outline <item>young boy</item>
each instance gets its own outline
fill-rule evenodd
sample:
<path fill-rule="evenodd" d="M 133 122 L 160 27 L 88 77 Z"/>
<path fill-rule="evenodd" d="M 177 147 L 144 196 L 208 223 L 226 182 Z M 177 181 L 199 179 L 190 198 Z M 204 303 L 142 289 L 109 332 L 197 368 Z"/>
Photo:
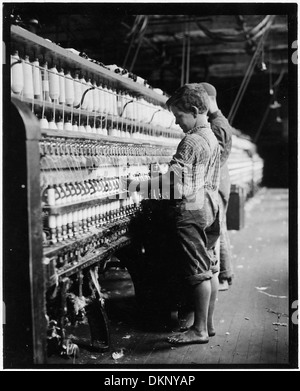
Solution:
<path fill-rule="evenodd" d="M 172 227 L 174 234 L 174 245 L 177 251 L 177 259 L 175 264 L 181 277 L 191 294 L 194 313 L 194 321 L 192 326 L 183 333 L 169 337 L 168 341 L 173 344 L 207 343 L 210 336 L 216 335 L 213 320 L 214 308 L 218 290 L 218 270 L 217 259 L 214 253 L 214 247 L 220 235 L 219 219 L 218 190 L 220 175 L 220 157 L 219 144 L 210 127 L 207 117 L 209 105 L 209 99 L 206 91 L 199 83 L 182 85 L 166 103 L 176 117 L 176 122 L 186 135 L 180 142 L 170 164 L 169 172 L 144 184 L 135 181 L 130 183 L 129 191 L 144 191 L 147 195 L 149 186 L 157 188 L 158 184 L 163 188 L 170 186 L 176 194 L 176 199 L 169 204 Z"/>

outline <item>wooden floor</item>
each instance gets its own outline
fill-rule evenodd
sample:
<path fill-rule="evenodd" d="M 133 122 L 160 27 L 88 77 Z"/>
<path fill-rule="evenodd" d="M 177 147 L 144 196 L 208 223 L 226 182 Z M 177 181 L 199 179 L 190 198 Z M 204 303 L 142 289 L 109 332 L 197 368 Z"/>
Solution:
<path fill-rule="evenodd" d="M 151 367 L 164 368 L 178 367 L 183 368 L 219 368 L 242 365 L 251 368 L 258 368 L 265 365 L 279 367 L 289 364 L 289 356 L 288 297 L 289 293 L 288 244 L 288 191 L 284 189 L 262 189 L 246 204 L 245 227 L 239 231 L 230 231 L 235 278 L 228 291 L 219 292 L 215 315 L 217 335 L 211 338 L 208 344 L 173 347 L 165 340 L 173 331 L 147 329 L 138 318 L 132 282 L 127 271 L 118 268 L 110 270 L 102 284 L 108 293 L 107 306 L 111 329 L 111 349 L 103 354 L 81 349 L 79 357 L 74 360 L 50 359 L 48 363 L 60 366 L 75 365 L 99 368 L 112 368 L 118 367 L 145 368 Z"/>

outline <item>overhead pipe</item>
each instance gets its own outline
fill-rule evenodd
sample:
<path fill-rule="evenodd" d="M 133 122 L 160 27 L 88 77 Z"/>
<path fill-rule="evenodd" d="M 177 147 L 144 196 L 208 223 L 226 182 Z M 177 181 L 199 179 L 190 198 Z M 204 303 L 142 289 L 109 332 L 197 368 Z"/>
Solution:
<path fill-rule="evenodd" d="M 209 37 L 215 40 L 218 40 L 226 42 L 243 42 L 255 39 L 262 35 L 270 27 L 273 22 L 275 15 L 267 15 L 258 25 L 254 27 L 249 30 L 242 33 L 239 33 L 235 35 L 228 35 L 217 33 L 211 31 L 196 20 L 195 21 L 199 28 Z M 246 38 L 244 37 L 246 33 Z"/>

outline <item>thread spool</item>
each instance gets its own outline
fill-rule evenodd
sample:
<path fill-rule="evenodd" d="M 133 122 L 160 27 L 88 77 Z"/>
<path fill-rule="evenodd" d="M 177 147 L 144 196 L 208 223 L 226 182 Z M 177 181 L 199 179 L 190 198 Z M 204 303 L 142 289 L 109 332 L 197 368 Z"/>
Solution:
<path fill-rule="evenodd" d="M 88 93 L 84 95 L 85 92 L 88 88 L 86 80 L 83 75 L 80 79 L 81 87 L 81 94 L 82 98 L 84 96 L 81 106 L 82 109 L 85 110 L 87 109 L 89 103 L 88 100 L 89 98 Z"/>
<path fill-rule="evenodd" d="M 78 213 L 78 233 L 81 234 L 83 230 L 82 229 L 83 212 L 82 210 L 79 210 Z"/>
<path fill-rule="evenodd" d="M 110 105 L 111 107 L 110 112 L 113 116 L 117 115 L 117 106 L 116 95 L 116 91 L 114 89 L 110 88 L 107 90 L 109 91 L 110 99 Z"/>
<path fill-rule="evenodd" d="M 38 59 L 35 59 L 32 63 L 33 69 L 32 67 L 33 78 L 33 82 L 34 98 L 37 99 L 41 99 L 42 94 L 41 87 L 41 76 L 40 72 L 39 63 Z"/>
<path fill-rule="evenodd" d="M 79 212 L 76 211 L 72 212 L 72 218 L 73 222 L 72 225 L 73 233 L 75 237 L 78 235 L 78 213 Z"/>
<path fill-rule="evenodd" d="M 126 133 L 124 129 L 123 129 L 121 130 L 120 131 L 120 137 L 122 138 L 126 138 Z"/>
<path fill-rule="evenodd" d="M 13 55 L 11 55 L 11 88 L 13 92 L 20 95 L 23 89 L 24 85 L 24 83 L 23 66 L 21 60 L 19 56 L 18 51 L 15 51 Z"/>
<path fill-rule="evenodd" d="M 97 228 L 100 224 L 100 206 L 98 205 L 96 205 L 95 209 L 96 223 Z"/>
<path fill-rule="evenodd" d="M 64 70 L 62 67 L 58 73 L 59 79 L 59 103 L 62 104 L 66 103 L 65 90 L 65 79 Z"/>
<path fill-rule="evenodd" d="M 76 200 L 76 190 L 75 185 L 71 182 L 67 184 L 69 185 L 68 186 L 70 190 L 70 202 L 75 202 Z"/>
<path fill-rule="evenodd" d="M 91 208 L 91 215 L 92 225 L 95 226 L 96 220 L 96 208 L 97 207 L 93 206 Z"/>
<path fill-rule="evenodd" d="M 78 132 L 79 129 L 78 128 L 77 122 L 75 121 L 72 127 L 72 129 L 74 132 Z"/>
<path fill-rule="evenodd" d="M 62 217 L 61 215 L 57 215 L 56 218 L 56 233 L 57 241 L 60 242 L 63 240 L 62 235 Z"/>
<path fill-rule="evenodd" d="M 80 201 L 81 199 L 81 188 L 78 182 L 76 181 L 74 184 L 75 189 L 76 193 L 76 195 L 74 197 L 74 201 Z"/>
<path fill-rule="evenodd" d="M 72 198 L 71 189 L 68 183 L 65 183 L 64 186 L 65 191 L 65 195 L 66 203 L 70 203 L 72 202 Z"/>
<path fill-rule="evenodd" d="M 100 113 L 101 113 L 105 114 L 106 112 L 105 100 L 103 87 L 100 85 L 97 91 L 98 91 L 99 105 L 99 109 Z"/>
<path fill-rule="evenodd" d="M 116 97 L 116 92 L 115 90 L 111 88 L 110 90 L 109 88 L 110 96 L 111 113 L 111 114 L 115 116 L 116 114 L 117 116 Z"/>
<path fill-rule="evenodd" d="M 49 94 L 52 101 L 58 101 L 60 93 L 59 88 L 59 77 L 57 69 L 55 65 L 53 67 L 49 69 Z"/>
<path fill-rule="evenodd" d="M 72 131 L 73 130 L 73 126 L 72 125 L 71 120 L 68 120 L 68 121 L 64 123 L 64 130 L 68 131 Z"/>
<path fill-rule="evenodd" d="M 94 179 L 93 181 L 93 185 L 95 190 L 94 194 L 95 198 L 99 197 L 100 189 L 98 180 Z"/>
<path fill-rule="evenodd" d="M 65 213 L 62 216 L 62 239 L 65 240 L 66 240 L 68 236 L 67 235 L 67 229 L 68 219 L 68 215 L 69 214 Z"/>
<path fill-rule="evenodd" d="M 87 232 L 87 210 L 86 208 L 82 210 L 82 228 L 84 233 Z"/>
<path fill-rule="evenodd" d="M 93 105 L 94 103 L 93 110 L 95 112 L 99 112 L 100 108 L 99 94 L 98 89 L 96 82 L 93 83 L 94 90 L 92 91 L 93 95 Z"/>
<path fill-rule="evenodd" d="M 48 64 L 49 63 L 45 62 L 41 70 L 42 84 L 42 92 L 43 100 L 48 102 L 49 100 L 50 102 L 49 89 L 49 81 L 48 68 Z"/>
<path fill-rule="evenodd" d="M 120 93 L 116 95 L 117 105 L 117 114 L 118 116 L 122 116 L 123 110 L 124 100 L 123 96 L 123 92 L 120 92 Z"/>
<path fill-rule="evenodd" d="M 132 103 L 133 99 L 132 96 L 131 96 L 128 94 L 126 94 L 127 105 L 126 108 L 126 116 L 127 118 L 132 120 L 134 116 L 133 115 L 133 101 Z"/>
<path fill-rule="evenodd" d="M 108 203 L 104 203 L 103 206 L 103 223 L 106 223 L 108 220 Z"/>
<path fill-rule="evenodd" d="M 105 110 L 104 112 L 110 114 L 110 100 L 109 100 L 110 98 L 107 86 L 105 85 L 104 84 L 103 91 L 103 97 L 104 103 L 103 101 Z"/>
<path fill-rule="evenodd" d="M 93 224 L 91 224 L 92 220 L 91 219 L 92 215 L 92 211 L 91 207 L 88 207 L 87 210 L 87 215 L 86 213 L 87 218 L 86 216 L 87 222 L 87 227 L 89 227 Z"/>
<path fill-rule="evenodd" d="M 100 123 L 97 123 L 96 126 L 96 132 L 98 135 L 102 135 L 103 134 L 102 129 Z"/>
<path fill-rule="evenodd" d="M 74 84 L 74 101 L 73 105 L 76 106 L 77 106 L 80 104 L 82 96 L 82 87 L 81 83 L 79 79 L 79 74 L 77 73 L 75 73 Z"/>
<path fill-rule="evenodd" d="M 78 129 L 80 131 L 78 132 L 86 133 L 86 127 L 85 127 L 83 122 L 82 121 Z"/>
<path fill-rule="evenodd" d="M 57 126 L 53 118 L 49 121 L 48 125 L 49 127 L 49 129 L 56 130 L 57 130 Z"/>
<path fill-rule="evenodd" d="M 68 238 L 72 238 L 74 236 L 73 229 L 73 213 L 71 212 L 67 214 L 67 234 Z"/>
<path fill-rule="evenodd" d="M 58 130 L 64 130 L 64 124 L 62 118 L 60 118 L 58 122 L 56 124 Z"/>
<path fill-rule="evenodd" d="M 99 205 L 99 213 L 101 217 L 101 220 L 103 218 L 104 210 L 104 204 L 103 203 Z"/>
<path fill-rule="evenodd" d="M 55 204 L 55 189 L 53 185 L 49 185 L 47 189 L 47 202 L 49 206 L 54 206 Z"/>
<path fill-rule="evenodd" d="M 69 70 L 66 74 L 65 77 L 65 99 L 66 103 L 68 106 L 72 106 L 74 102 L 74 81 Z"/>
<path fill-rule="evenodd" d="M 24 85 L 23 90 L 23 96 L 26 98 L 30 99 L 34 99 L 33 77 L 33 71 L 31 63 L 30 65 L 29 57 L 27 54 L 22 64 L 23 66 Z"/>
<path fill-rule="evenodd" d="M 89 123 L 87 123 L 85 127 L 86 134 L 87 133 L 92 133 L 92 129 Z"/>
<path fill-rule="evenodd" d="M 90 199 L 90 188 L 89 184 L 87 180 L 85 180 L 84 179 L 83 184 L 85 191 L 85 199 L 88 199 L 86 200 Z"/>
<path fill-rule="evenodd" d="M 62 204 L 61 189 L 59 185 L 54 185 L 55 193 L 55 205 L 60 205 Z"/>
<path fill-rule="evenodd" d="M 93 111 L 94 107 L 94 90 L 89 90 L 86 95 L 86 98 L 88 98 L 87 110 L 91 112 Z M 93 87 L 93 86 L 90 79 L 89 79 L 87 83 L 88 90 L 89 89 Z"/>
<path fill-rule="evenodd" d="M 106 87 L 105 88 L 107 104 L 107 110 L 108 114 L 113 115 L 113 107 L 112 96 L 112 92 L 110 88 Z"/>
<path fill-rule="evenodd" d="M 116 129 L 114 128 L 110 128 L 108 131 L 108 135 L 112 137 L 116 137 L 117 136 L 116 131 Z"/>
<path fill-rule="evenodd" d="M 50 229 L 50 242 L 53 244 L 57 243 L 56 230 L 57 226 L 56 225 L 56 216 L 52 215 L 49 215 L 48 221 L 48 225 Z"/>
<path fill-rule="evenodd" d="M 50 229 L 52 228 L 56 228 L 56 219 L 55 215 L 49 215 L 48 218 L 48 225 Z"/>
<path fill-rule="evenodd" d="M 40 128 L 43 129 L 49 129 L 49 124 L 47 119 L 44 115 L 43 119 L 42 117 L 39 122 L 40 122 Z"/>

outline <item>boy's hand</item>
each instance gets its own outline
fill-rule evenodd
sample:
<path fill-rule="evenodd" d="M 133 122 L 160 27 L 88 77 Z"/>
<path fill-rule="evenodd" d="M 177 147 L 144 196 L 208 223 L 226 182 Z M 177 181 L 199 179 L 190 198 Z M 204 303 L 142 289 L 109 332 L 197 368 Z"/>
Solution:
<path fill-rule="evenodd" d="M 128 178 L 123 177 L 119 180 L 121 180 L 121 185 L 122 189 L 127 190 L 131 193 L 136 192 L 134 191 L 139 191 L 139 187 L 140 183 L 138 180 L 135 180 Z"/>

